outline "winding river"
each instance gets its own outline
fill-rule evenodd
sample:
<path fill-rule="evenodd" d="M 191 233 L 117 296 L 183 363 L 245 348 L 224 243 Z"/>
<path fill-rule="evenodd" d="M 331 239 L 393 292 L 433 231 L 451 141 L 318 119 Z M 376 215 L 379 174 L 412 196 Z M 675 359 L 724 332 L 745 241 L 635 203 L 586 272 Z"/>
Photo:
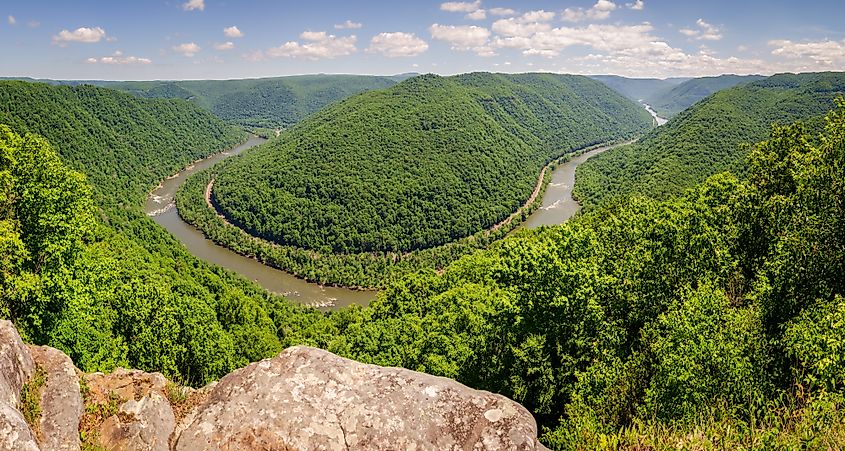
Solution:
<path fill-rule="evenodd" d="M 240 255 L 207 239 L 200 231 L 180 218 L 174 203 L 175 193 L 190 175 L 212 166 L 223 159 L 239 154 L 266 141 L 262 138 L 251 137 L 248 141 L 230 150 L 216 154 L 196 162 L 180 172 L 164 180 L 148 197 L 145 204 L 146 213 L 181 241 L 192 254 L 201 259 L 236 272 L 256 282 L 269 291 L 281 294 L 296 302 L 320 308 L 338 308 L 355 304 L 366 305 L 377 296 L 375 291 L 360 291 L 336 287 L 326 287 L 305 281 L 285 272 L 263 264 L 254 259 Z M 544 225 L 561 224 L 573 216 L 581 206 L 571 197 L 577 166 L 593 156 L 622 144 L 596 148 L 582 154 L 557 167 L 552 173 L 550 183 L 543 197 L 542 204 L 520 227 L 534 228 Z M 659 126 L 666 122 L 650 108 L 645 105 Z"/>
<path fill-rule="evenodd" d="M 224 159 L 238 154 L 262 143 L 267 140 L 252 136 L 248 141 L 232 149 L 196 162 L 184 170 L 165 180 L 148 197 L 144 210 L 159 224 L 179 239 L 191 253 L 201 259 L 236 272 L 247 278 L 252 279 L 269 291 L 281 294 L 296 302 L 317 307 L 342 307 L 354 304 L 366 305 L 375 297 L 376 291 L 359 291 L 334 287 L 325 287 L 305 281 L 285 272 L 263 264 L 254 259 L 243 256 L 216 244 L 204 236 L 202 232 L 180 218 L 174 203 L 174 195 L 187 178 L 197 172 L 210 167 Z"/>

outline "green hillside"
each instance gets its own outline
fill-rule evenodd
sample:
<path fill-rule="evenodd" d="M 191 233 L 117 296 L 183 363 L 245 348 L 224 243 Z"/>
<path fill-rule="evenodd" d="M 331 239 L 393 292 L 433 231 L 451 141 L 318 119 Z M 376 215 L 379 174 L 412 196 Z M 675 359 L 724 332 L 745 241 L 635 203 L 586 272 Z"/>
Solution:
<path fill-rule="evenodd" d="M 18 81 L 0 81 L 0 124 L 6 124 L 19 134 L 36 133 L 46 137 L 70 166 L 88 175 L 99 201 L 108 204 L 134 203 L 161 180 L 195 160 L 214 152 L 232 146 L 245 139 L 244 133 L 225 125 L 216 117 L 188 102 L 179 100 L 169 101 L 150 99 L 138 99 L 128 94 L 87 85 L 70 87 Z"/>
<path fill-rule="evenodd" d="M 285 128 L 329 104 L 361 92 L 392 86 L 407 76 L 311 75 L 272 78 L 223 80 L 128 82 L 94 82 L 101 86 L 126 91 L 141 97 L 181 98 L 192 101 L 228 122 L 252 128 Z"/>
<path fill-rule="evenodd" d="M 362 94 L 332 106 L 306 119 L 276 140 L 244 156 L 226 162 L 217 170 L 212 199 L 230 220 L 254 234 L 280 244 L 326 252 L 347 253 L 378 251 L 400 252 L 434 247 L 472 234 L 501 221 L 523 204 L 535 187 L 541 167 L 571 150 L 633 135 L 649 128 L 650 118 L 642 108 L 586 77 L 543 74 L 505 75 L 478 73 L 445 78 L 431 75 L 413 78 L 389 89 Z"/>
<path fill-rule="evenodd" d="M 837 94 L 845 92 L 845 73 L 806 73 L 777 75 L 745 85 L 723 90 L 702 101 L 675 117 L 665 125 L 653 131 L 634 144 L 603 153 L 579 166 L 574 194 L 589 208 L 609 197 L 622 194 L 637 193 L 659 198 L 678 194 L 711 175 L 723 171 L 731 171 L 737 174 L 743 174 L 748 148 L 741 146 L 765 138 L 773 123 L 787 123 L 798 120 L 804 120 L 817 129 L 820 125 L 820 116 L 833 107 L 833 99 Z"/>
<path fill-rule="evenodd" d="M 246 136 L 194 104 L 180 100 L 140 99 L 122 92 L 90 86 L 72 87 L 10 81 L 0 83 L 0 250 L 0 317 L 12 319 L 28 341 L 53 346 L 65 351 L 85 371 L 108 371 L 118 366 L 157 371 L 190 384 L 201 385 L 247 363 L 274 354 L 289 344 L 299 343 L 298 334 L 307 332 L 309 322 L 321 320 L 319 313 L 294 307 L 283 298 L 269 294 L 253 283 L 195 258 L 174 238 L 144 214 L 141 206 L 147 193 L 162 179 L 198 158 L 226 149 Z"/>
<path fill-rule="evenodd" d="M 714 77 L 704 77 L 692 79 L 666 89 L 659 90 L 651 95 L 643 98 L 657 113 L 663 117 L 669 118 L 686 109 L 702 99 L 716 92 L 739 85 L 749 83 L 765 77 L 754 75 L 721 75 Z"/>

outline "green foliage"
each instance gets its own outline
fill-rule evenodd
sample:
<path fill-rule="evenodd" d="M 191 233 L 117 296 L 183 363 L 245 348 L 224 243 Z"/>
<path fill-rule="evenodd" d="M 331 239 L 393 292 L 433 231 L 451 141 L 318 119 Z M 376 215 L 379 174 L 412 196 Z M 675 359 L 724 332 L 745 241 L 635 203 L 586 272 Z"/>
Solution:
<path fill-rule="evenodd" d="M 591 159 L 578 167 L 574 195 L 589 209 L 614 196 L 636 193 L 661 199 L 678 194 L 718 172 L 729 171 L 742 176 L 747 169 L 746 158 L 750 149 L 743 145 L 765 139 L 772 123 L 787 123 L 799 120 L 805 120 L 812 131 L 820 130 L 824 124 L 821 118 L 833 105 L 833 100 L 837 93 L 845 93 L 845 73 L 808 73 L 798 75 L 784 74 L 718 92 L 695 105 L 644 137 L 636 143 L 606 152 Z"/>
<path fill-rule="evenodd" d="M 236 144 L 246 138 L 244 133 L 222 125 L 217 118 L 188 102 L 177 100 L 138 99 L 128 94 L 87 85 L 71 87 L 13 81 L 0 81 L 0 124 L 5 124 L 19 134 L 36 133 L 46 138 L 57 150 L 63 161 L 73 168 L 86 174 L 94 187 L 97 203 L 102 206 L 135 206 L 137 200 L 163 179 L 195 160 Z"/>
<path fill-rule="evenodd" d="M 46 372 L 40 367 L 36 367 L 34 372 L 26 383 L 22 386 L 21 390 L 19 403 L 17 407 L 32 431 L 40 438 L 41 432 L 40 421 L 42 412 L 41 407 L 41 396 L 47 377 Z"/>
<path fill-rule="evenodd" d="M 733 307 L 727 296 L 716 287 L 706 284 L 680 299 L 680 305 L 659 316 L 651 328 L 645 331 L 653 364 L 653 374 L 649 388 L 645 392 L 644 414 L 651 414 L 660 419 L 678 419 L 693 422 L 710 409 L 726 406 L 745 406 L 749 401 L 762 399 L 767 393 L 769 382 L 765 372 L 769 351 L 759 312 L 753 307 Z"/>
<path fill-rule="evenodd" d="M 139 99 L 106 89 L 85 86 L 72 88 L 17 82 L 4 82 L 0 84 L 0 98 L 15 99 L 0 109 L 0 117 L 21 131 L 33 131 L 54 137 L 62 146 L 54 150 L 44 139 L 29 133 L 23 136 L 0 124 L 0 246 L 3 250 L 0 277 L 0 315 L 13 320 L 26 340 L 62 349 L 84 371 L 108 371 L 120 365 L 160 372 L 200 386 L 250 362 L 272 355 L 286 346 L 308 339 L 299 334 L 311 324 L 326 321 L 320 313 L 298 308 L 225 271 L 199 261 L 141 211 L 141 199 L 159 180 L 200 157 L 233 145 L 244 135 L 185 101 Z M 86 173 L 94 191 L 81 174 L 68 168 L 57 155 Z"/>

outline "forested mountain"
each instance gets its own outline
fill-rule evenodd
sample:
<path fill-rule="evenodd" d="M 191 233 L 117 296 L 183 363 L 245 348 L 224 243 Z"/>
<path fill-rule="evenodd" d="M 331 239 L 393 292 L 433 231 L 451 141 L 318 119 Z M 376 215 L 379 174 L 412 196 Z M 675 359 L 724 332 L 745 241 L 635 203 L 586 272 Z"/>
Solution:
<path fill-rule="evenodd" d="M 777 75 L 748 84 L 720 91 L 678 115 L 663 126 L 653 131 L 634 144 L 621 147 L 597 156 L 578 167 L 574 193 L 588 208 L 613 195 L 636 193 L 661 198 L 677 194 L 715 173 L 728 170 L 743 175 L 748 148 L 743 145 L 765 138 L 772 123 L 787 123 L 804 119 L 813 130 L 821 126 L 821 116 L 833 106 L 833 100 L 836 95 L 845 92 L 845 73 L 806 73 Z"/>
<path fill-rule="evenodd" d="M 544 74 L 508 75 L 477 73 L 444 78 L 432 75 L 415 77 L 389 89 L 366 93 L 331 106 L 305 120 L 265 147 L 223 164 L 214 183 L 213 200 L 231 221 L 256 235 L 281 244 L 324 252 L 347 253 L 378 251 L 402 252 L 433 247 L 470 235 L 503 220 L 525 202 L 534 189 L 541 167 L 570 150 L 630 136 L 649 128 L 649 118 L 643 109 L 600 84 L 585 77 Z"/>
<path fill-rule="evenodd" d="M 133 204 L 161 180 L 195 160 L 215 151 L 230 147 L 245 139 L 244 133 L 224 125 L 219 119 L 186 101 L 168 101 L 149 99 L 139 99 L 127 94 L 88 85 L 69 87 L 17 81 L 0 81 L 0 124 L 5 124 L 21 135 L 30 132 L 42 135 L 58 150 L 64 161 L 77 170 L 85 172 L 94 186 L 99 202 L 114 205 L 128 202 Z"/>
<path fill-rule="evenodd" d="M 192 101 L 228 122 L 252 128 L 285 128 L 329 104 L 361 92 L 389 87 L 411 75 L 391 76 L 325 75 L 321 74 L 253 79 L 221 80 L 126 82 L 93 82 L 101 86 L 126 91 L 141 97 L 181 98 Z"/>
<path fill-rule="evenodd" d="M 330 343 L 329 349 L 365 362 L 402 366 L 454 378 L 471 386 L 505 394 L 529 408 L 542 426 L 559 427 L 545 436 L 545 443 L 555 449 L 822 449 L 838 447 L 845 432 L 844 360 L 840 352 L 845 342 L 845 98 L 836 112 L 829 115 L 824 137 L 808 136 L 800 125 L 774 129 L 770 139 L 751 148 L 747 181 L 728 174 L 717 174 L 680 197 L 666 202 L 637 197 L 609 204 L 560 225 L 522 233 L 449 265 L 443 274 L 417 274 L 393 285 L 346 327 L 343 338 Z"/>
<path fill-rule="evenodd" d="M 554 449 L 644 448 L 735 449 L 836 449 L 845 434 L 845 363 L 841 352 L 845 344 L 845 99 L 837 110 L 808 128 L 824 132 L 821 137 L 798 125 L 774 128 L 769 139 L 750 148 L 743 179 L 730 174 L 716 174 L 675 199 L 629 198 L 601 205 L 563 225 L 521 232 L 451 264 L 442 271 L 411 274 L 387 288 L 371 306 L 323 314 L 297 308 L 242 279 L 200 262 L 140 213 L 141 198 L 123 200 L 138 207 L 121 210 L 98 206 L 83 175 L 66 167 L 45 139 L 0 128 L 0 316 L 11 318 L 28 342 L 51 344 L 67 352 L 82 370 L 109 370 L 120 364 L 160 371 L 183 382 L 199 386 L 242 364 L 272 355 L 288 344 L 308 343 L 360 361 L 409 368 L 456 379 L 472 387 L 501 393 L 524 404 L 546 430 L 543 442 Z M 780 76 L 754 83 L 746 98 L 761 113 L 785 103 L 797 114 L 817 111 L 805 96 L 819 95 L 818 102 L 840 89 L 835 73 L 801 76 Z M 68 141 L 60 154 L 87 153 L 85 141 Z M 460 85 L 486 87 L 485 76 L 470 75 Z M 14 103 L 2 106 L 8 118 L 20 114 Z M 137 177 L 118 162 L 116 177 Z M 138 142 L 139 157 L 159 150 Z M 442 90 L 455 79 L 435 79 Z M 763 102 L 767 89 L 782 95 Z M 134 107 L 144 103 L 116 94 Z M 175 155 L 185 163 L 193 157 L 187 153 Z M 229 128 L 216 121 L 221 137 Z M 740 101 L 721 110 L 739 109 Z M 96 168 L 85 168 L 94 180 Z"/>
<path fill-rule="evenodd" d="M 287 344 L 299 343 L 295 337 L 308 331 L 310 321 L 320 320 L 320 313 L 294 307 L 281 297 L 270 295 L 252 283 L 196 259 L 176 240 L 143 213 L 141 206 L 146 193 L 162 179 L 196 159 L 227 148 L 245 136 L 195 105 L 181 100 L 139 99 L 126 93 L 89 86 L 71 87 L 17 82 L 0 82 L 0 244 L 2 263 L 0 274 L 0 317 L 12 319 L 28 341 L 55 346 L 70 355 L 78 367 L 87 371 L 110 370 L 118 366 L 156 370 L 191 384 L 203 384 L 251 361 L 275 354 Z M 54 147 L 36 133 L 60 144 Z M 87 176 L 67 168 L 66 163 Z M 300 324 L 291 329 L 288 322 Z"/>
<path fill-rule="evenodd" d="M 643 99 L 660 115 L 667 118 L 671 117 L 686 109 L 702 99 L 718 91 L 762 79 L 764 76 L 752 75 L 721 75 L 714 77 L 703 77 L 690 79 L 668 89 L 662 89 Z"/>

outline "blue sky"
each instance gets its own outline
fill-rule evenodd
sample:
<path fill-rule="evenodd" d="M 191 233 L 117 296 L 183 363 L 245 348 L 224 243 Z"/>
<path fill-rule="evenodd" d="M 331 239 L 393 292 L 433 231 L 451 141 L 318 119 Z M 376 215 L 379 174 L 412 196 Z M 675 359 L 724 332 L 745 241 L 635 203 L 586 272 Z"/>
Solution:
<path fill-rule="evenodd" d="M 247 1 L 219 0 L 65 1 L 1 1 L 0 6 L 0 75 L 69 79 L 187 79 L 260 77 L 312 73 L 390 74 L 408 72 L 460 73 L 479 70 L 505 72 L 549 71 L 569 73 L 659 77 L 714 75 L 724 73 L 773 73 L 786 71 L 845 70 L 845 1 L 731 1 L 599 0 L 540 1 L 492 0 L 456 2 L 422 1 Z"/>

